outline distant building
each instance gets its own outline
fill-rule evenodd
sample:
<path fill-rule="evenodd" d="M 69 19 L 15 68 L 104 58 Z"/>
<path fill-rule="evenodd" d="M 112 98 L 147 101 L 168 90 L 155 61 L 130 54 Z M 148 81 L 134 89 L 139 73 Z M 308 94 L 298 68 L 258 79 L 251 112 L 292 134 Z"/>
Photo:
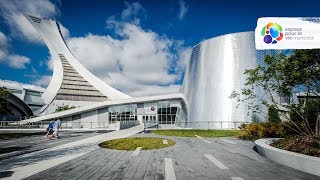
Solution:
<path fill-rule="evenodd" d="M 37 86 L 26 84 L 24 84 L 12 81 L 4 80 L 0 80 L 0 87 L 3 87 L 12 94 L 8 97 L 7 101 L 9 102 L 9 106 L 13 114 L 10 116 L 6 116 L 0 117 L 1 120 L 5 117 L 6 120 L 19 120 L 20 118 L 24 118 L 32 116 L 40 109 L 45 105 L 45 103 L 42 98 L 41 96 L 45 90 L 45 89 Z"/>

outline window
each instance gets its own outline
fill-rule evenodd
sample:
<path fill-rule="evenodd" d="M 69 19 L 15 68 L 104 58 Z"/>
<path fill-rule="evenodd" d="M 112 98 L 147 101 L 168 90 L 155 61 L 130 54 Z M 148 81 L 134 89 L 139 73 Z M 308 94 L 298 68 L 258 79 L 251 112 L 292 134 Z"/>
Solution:
<path fill-rule="evenodd" d="M 115 122 L 118 121 L 132 121 L 137 120 L 137 115 L 136 111 L 137 107 L 136 103 L 131 105 L 115 106 L 109 107 L 110 115 L 110 120 Z M 145 120 L 144 118 L 143 120 Z"/>
<path fill-rule="evenodd" d="M 174 124 L 175 122 L 176 116 L 178 111 L 178 107 L 170 107 L 170 105 L 169 101 L 162 101 L 164 102 L 160 102 L 157 104 L 158 108 L 158 120 L 159 124 Z"/>

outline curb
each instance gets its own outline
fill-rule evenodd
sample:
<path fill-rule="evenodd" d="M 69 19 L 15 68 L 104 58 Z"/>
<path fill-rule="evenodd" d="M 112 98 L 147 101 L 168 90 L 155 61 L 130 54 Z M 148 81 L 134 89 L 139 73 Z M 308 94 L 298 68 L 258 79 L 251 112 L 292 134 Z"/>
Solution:
<path fill-rule="evenodd" d="M 280 138 L 267 138 L 265 139 L 259 139 L 255 141 L 256 148 L 259 153 L 260 154 L 268 159 L 269 159 L 278 163 L 298 170 L 315 175 L 320 176 L 320 158 L 306 155 L 293 152 L 280 149 L 270 146 L 271 143 Z"/>

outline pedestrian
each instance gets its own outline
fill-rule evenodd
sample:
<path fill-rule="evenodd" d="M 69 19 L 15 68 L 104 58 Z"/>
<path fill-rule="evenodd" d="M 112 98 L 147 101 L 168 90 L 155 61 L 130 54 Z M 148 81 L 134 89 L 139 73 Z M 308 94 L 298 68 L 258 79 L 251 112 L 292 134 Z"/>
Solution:
<path fill-rule="evenodd" d="M 53 133 L 54 122 L 55 121 L 51 120 L 48 125 L 47 130 L 46 138 L 48 139 L 50 134 L 51 136 Z"/>
<path fill-rule="evenodd" d="M 55 121 L 53 127 L 54 132 L 53 133 L 53 137 L 60 138 L 59 136 L 59 132 L 61 128 L 61 120 L 59 119 Z"/>

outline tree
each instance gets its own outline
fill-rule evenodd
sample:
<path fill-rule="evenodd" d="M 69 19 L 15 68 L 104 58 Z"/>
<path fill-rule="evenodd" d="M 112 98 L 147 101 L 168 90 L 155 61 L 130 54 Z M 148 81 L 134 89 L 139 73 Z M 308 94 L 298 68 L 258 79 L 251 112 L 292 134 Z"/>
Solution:
<path fill-rule="evenodd" d="M 7 88 L 1 87 L 0 88 L 0 114 L 3 115 L 12 114 L 12 112 L 8 107 L 8 103 L 6 99 L 10 94 L 10 92 L 5 89 Z"/>
<path fill-rule="evenodd" d="M 71 106 L 69 107 L 68 105 L 64 105 L 62 106 L 58 106 L 56 110 L 54 111 L 56 112 L 60 112 L 71 109 L 75 108 L 75 106 Z"/>
<path fill-rule="evenodd" d="M 283 53 L 266 55 L 264 61 L 266 65 L 265 66 L 259 65 L 257 68 L 246 70 L 245 73 L 247 77 L 245 84 L 248 88 L 242 89 L 241 92 L 233 92 L 230 97 L 233 98 L 237 98 L 239 103 L 245 103 L 251 111 L 253 113 L 262 113 L 261 103 L 269 109 L 273 107 L 272 112 L 277 111 L 281 117 L 291 123 L 290 128 L 298 133 L 313 135 L 317 132 L 320 132 L 316 130 L 317 117 L 320 113 L 319 93 L 320 91 L 320 49 L 314 49 L 310 50 L 294 50 L 290 56 Z M 299 104 L 292 99 L 293 95 L 300 92 L 304 92 L 306 95 L 304 100 Z M 258 96 L 255 92 L 256 89 L 261 89 L 267 95 L 262 97 Z M 279 97 L 284 101 L 285 102 L 279 102 Z"/>

